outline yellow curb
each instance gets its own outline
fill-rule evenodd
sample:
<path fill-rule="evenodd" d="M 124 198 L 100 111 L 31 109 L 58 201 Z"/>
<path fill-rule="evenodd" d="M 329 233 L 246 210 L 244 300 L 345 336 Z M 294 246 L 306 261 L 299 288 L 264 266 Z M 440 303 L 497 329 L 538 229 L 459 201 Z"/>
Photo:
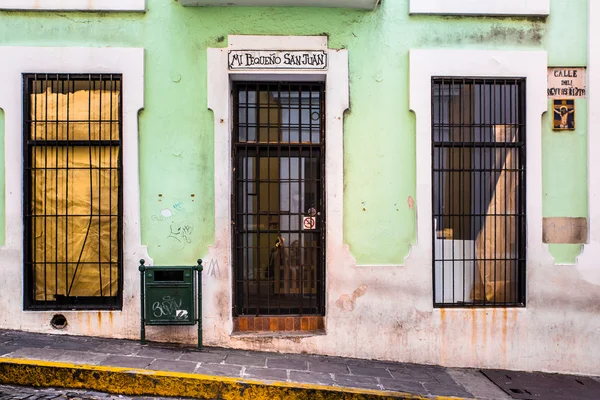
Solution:
<path fill-rule="evenodd" d="M 195 374 L 79 364 L 10 358 L 0 358 L 0 383 L 40 387 L 59 387 L 85 389 L 127 395 L 190 397 L 208 399 L 297 400 L 311 400 L 346 399 L 351 400 L 374 399 L 402 399 L 423 400 L 428 398 L 407 393 L 335 387 L 319 385 L 255 380 Z M 453 397 L 434 397 L 438 400 L 466 400 Z"/>

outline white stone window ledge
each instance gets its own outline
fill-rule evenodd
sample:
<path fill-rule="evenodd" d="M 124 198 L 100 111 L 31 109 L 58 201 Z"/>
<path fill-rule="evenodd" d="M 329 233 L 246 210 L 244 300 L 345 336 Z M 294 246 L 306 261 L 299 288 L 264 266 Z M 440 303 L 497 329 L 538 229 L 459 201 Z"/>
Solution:
<path fill-rule="evenodd" d="M 484 15 L 507 16 L 547 16 L 550 12 L 550 0 L 445 0 L 410 0 L 409 14 L 431 14 L 454 15 Z"/>
<path fill-rule="evenodd" d="M 145 5 L 145 0 L 0 0 L 0 10 L 9 10 L 46 11 L 50 10 L 63 11 L 129 11 L 144 12 L 146 8 Z"/>

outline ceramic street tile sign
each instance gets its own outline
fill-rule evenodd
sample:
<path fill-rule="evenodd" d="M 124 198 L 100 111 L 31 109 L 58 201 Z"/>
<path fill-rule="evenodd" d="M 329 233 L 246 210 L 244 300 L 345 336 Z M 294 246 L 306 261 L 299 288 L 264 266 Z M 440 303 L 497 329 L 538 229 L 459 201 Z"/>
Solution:
<path fill-rule="evenodd" d="M 548 69 L 548 98 L 553 99 L 563 99 L 586 98 L 586 68 L 566 68 L 552 67 Z"/>
<path fill-rule="evenodd" d="M 575 130 L 575 103 L 574 99 L 559 100 L 555 99 L 553 101 L 553 112 L 554 116 L 553 123 L 553 130 Z"/>
<path fill-rule="evenodd" d="M 284 70 L 287 69 L 320 70 L 327 70 L 327 53 L 324 51 L 277 51 L 238 50 L 234 51 L 230 51 L 228 57 L 229 70 L 277 69 Z"/>

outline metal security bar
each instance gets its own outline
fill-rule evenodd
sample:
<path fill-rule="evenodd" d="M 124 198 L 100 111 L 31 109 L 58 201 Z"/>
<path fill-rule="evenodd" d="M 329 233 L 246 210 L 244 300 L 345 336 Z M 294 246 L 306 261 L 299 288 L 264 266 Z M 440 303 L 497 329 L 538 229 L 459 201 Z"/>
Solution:
<path fill-rule="evenodd" d="M 24 256 L 25 293 L 24 302 L 25 309 L 120 309 L 122 302 L 122 142 L 122 88 L 121 75 L 109 74 L 23 74 L 23 128 Z"/>
<path fill-rule="evenodd" d="M 324 315 L 325 252 L 324 153 L 325 149 L 324 98 L 325 94 L 324 85 L 320 83 L 235 83 L 233 87 L 234 111 L 233 148 L 233 162 L 234 178 L 232 203 L 234 256 L 234 315 Z"/>
<path fill-rule="evenodd" d="M 432 169 L 434 305 L 438 307 L 493 306 L 525 306 L 526 210 L 526 170 L 525 79 L 469 78 L 432 78 Z"/>

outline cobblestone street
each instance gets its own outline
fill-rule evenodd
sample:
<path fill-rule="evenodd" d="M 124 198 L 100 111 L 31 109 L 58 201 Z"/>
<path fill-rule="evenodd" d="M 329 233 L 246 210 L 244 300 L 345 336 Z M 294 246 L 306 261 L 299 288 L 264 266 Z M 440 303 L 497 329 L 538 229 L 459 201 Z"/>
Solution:
<path fill-rule="evenodd" d="M 58 399 L 81 400 L 149 400 L 160 399 L 163 397 L 149 397 L 113 395 L 100 392 L 58 388 L 47 388 L 39 389 L 28 387 L 4 385 L 0 385 L 0 400 L 47 400 Z M 173 400 L 190 400 L 187 398 L 169 398 Z"/>

